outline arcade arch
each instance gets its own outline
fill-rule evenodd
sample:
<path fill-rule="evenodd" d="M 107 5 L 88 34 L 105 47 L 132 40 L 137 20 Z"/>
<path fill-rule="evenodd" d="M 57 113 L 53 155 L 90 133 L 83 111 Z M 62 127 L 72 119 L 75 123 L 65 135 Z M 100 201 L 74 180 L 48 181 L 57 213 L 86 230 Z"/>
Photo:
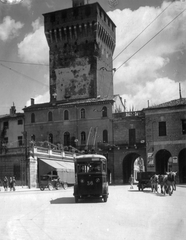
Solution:
<path fill-rule="evenodd" d="M 186 183 L 186 147 L 185 149 L 181 150 L 178 156 L 179 168 L 179 182 L 182 183 Z"/>
<path fill-rule="evenodd" d="M 139 154 L 135 153 L 131 153 L 127 155 L 126 155 L 123 161 L 123 182 L 124 184 L 129 182 L 129 178 L 132 173 L 134 177 L 135 180 L 137 177 L 137 172 L 141 171 L 145 171 L 144 161 L 142 157 Z"/>
<path fill-rule="evenodd" d="M 169 159 L 171 156 L 170 152 L 164 149 L 163 149 L 161 150 L 160 150 L 157 152 L 155 157 L 156 161 L 155 164 L 156 162 L 156 173 L 159 174 L 164 174 L 168 171 L 169 171 L 168 167 Z"/>

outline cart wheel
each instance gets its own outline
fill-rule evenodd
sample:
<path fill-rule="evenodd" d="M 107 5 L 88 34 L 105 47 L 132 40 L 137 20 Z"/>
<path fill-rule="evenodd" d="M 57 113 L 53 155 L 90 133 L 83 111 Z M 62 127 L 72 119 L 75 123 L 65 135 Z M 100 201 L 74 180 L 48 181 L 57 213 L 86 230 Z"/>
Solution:
<path fill-rule="evenodd" d="M 103 198 L 104 202 L 107 202 L 108 196 L 106 194 Z"/>
<path fill-rule="evenodd" d="M 140 187 L 138 187 L 139 192 L 140 191 Z"/>
<path fill-rule="evenodd" d="M 78 203 L 78 196 L 75 196 L 75 203 Z"/>
<path fill-rule="evenodd" d="M 48 185 L 48 189 L 51 190 L 53 190 L 53 186 L 50 182 Z"/>
<path fill-rule="evenodd" d="M 68 187 L 67 183 L 63 183 L 63 187 L 65 191 Z"/>
<path fill-rule="evenodd" d="M 56 183 L 56 190 L 59 190 L 60 186 L 60 183 Z"/>

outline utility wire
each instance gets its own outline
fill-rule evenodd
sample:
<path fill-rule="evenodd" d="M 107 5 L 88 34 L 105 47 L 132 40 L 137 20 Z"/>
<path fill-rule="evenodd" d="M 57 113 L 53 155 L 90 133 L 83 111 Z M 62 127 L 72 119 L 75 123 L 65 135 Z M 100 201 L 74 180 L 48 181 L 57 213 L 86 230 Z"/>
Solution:
<path fill-rule="evenodd" d="M 167 24 L 158 32 L 151 38 L 141 47 L 133 54 L 125 61 L 117 68 L 116 67 L 116 71 L 120 69 L 121 67 L 122 66 L 126 63 L 134 56 L 143 48 L 150 42 L 158 35 L 168 26 L 175 20 L 184 12 L 186 11 L 186 8 L 182 11 L 175 17 Z"/>
<path fill-rule="evenodd" d="M 164 9 L 159 13 L 161 14 L 159 14 L 144 28 L 130 43 L 117 55 L 115 57 L 113 60 L 113 61 L 125 50 L 140 36 L 158 17 L 161 17 L 159 16 L 168 9 L 175 0 L 171 0 L 173 1 Z M 38 64 L 40 63 L 34 63 L 22 62 L 14 61 L 0 60 L 0 62 L 13 63 L 21 64 L 30 65 L 34 65 L 47 66 L 47 67 L 50 65 L 46 64 L 42 64 L 44 63 Z"/>
<path fill-rule="evenodd" d="M 0 60 L 0 62 L 12 63 L 21 64 L 30 65 L 43 66 L 47 66 L 48 68 L 49 65 L 41 63 L 32 63 L 24 62 L 12 61 L 4 60 Z"/>
<path fill-rule="evenodd" d="M 23 76 L 29 79 L 42 85 L 44 85 L 48 87 L 49 85 L 36 80 L 20 72 L 18 72 L 18 71 L 6 66 L 7 65 L 5 65 L 1 63 L 0 64 L 1 66 L 10 70 L 18 74 L 19 75 Z"/>
<path fill-rule="evenodd" d="M 163 12 L 164 12 L 169 8 L 174 1 L 172 2 L 164 9 L 148 24 L 134 39 L 124 48 L 121 52 L 117 55 L 116 56 L 113 60 L 114 61 L 120 54 L 121 56 L 121 53 L 129 47 L 142 33 L 153 23 L 156 19 L 160 17 L 161 14 L 162 16 Z"/>

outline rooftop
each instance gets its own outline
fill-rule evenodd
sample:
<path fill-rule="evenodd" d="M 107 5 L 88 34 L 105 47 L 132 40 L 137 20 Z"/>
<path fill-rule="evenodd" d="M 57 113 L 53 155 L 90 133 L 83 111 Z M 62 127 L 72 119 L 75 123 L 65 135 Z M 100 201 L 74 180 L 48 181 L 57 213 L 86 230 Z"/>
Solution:
<path fill-rule="evenodd" d="M 144 109 L 144 110 L 153 109 L 162 108 L 173 107 L 186 105 L 186 98 L 180 98 L 178 99 L 172 100 L 161 104 L 149 107 Z"/>

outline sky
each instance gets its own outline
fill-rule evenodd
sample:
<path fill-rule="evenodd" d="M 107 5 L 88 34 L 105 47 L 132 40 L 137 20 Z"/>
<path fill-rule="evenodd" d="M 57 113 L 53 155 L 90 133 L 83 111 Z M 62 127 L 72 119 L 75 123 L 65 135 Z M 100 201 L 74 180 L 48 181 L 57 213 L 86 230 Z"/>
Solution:
<path fill-rule="evenodd" d="M 186 98 L 186 0 L 175 1 L 171 0 L 97 0 L 102 7 L 107 13 L 116 25 L 116 46 L 113 58 L 113 67 L 117 69 L 113 76 L 114 86 L 114 94 L 119 94 L 126 103 L 127 111 L 134 110 L 141 110 L 149 105 L 152 106 L 179 98 L 180 97 L 179 82 L 181 87 L 181 96 Z M 34 98 L 36 103 L 49 102 L 49 50 L 44 33 L 43 14 L 49 12 L 72 7 L 72 0 L 0 0 L 0 115 L 8 114 L 11 106 L 15 104 L 17 112 L 23 112 L 23 108 L 30 105 L 30 99 Z M 94 3 L 96 0 L 89 0 L 89 3 Z"/>

